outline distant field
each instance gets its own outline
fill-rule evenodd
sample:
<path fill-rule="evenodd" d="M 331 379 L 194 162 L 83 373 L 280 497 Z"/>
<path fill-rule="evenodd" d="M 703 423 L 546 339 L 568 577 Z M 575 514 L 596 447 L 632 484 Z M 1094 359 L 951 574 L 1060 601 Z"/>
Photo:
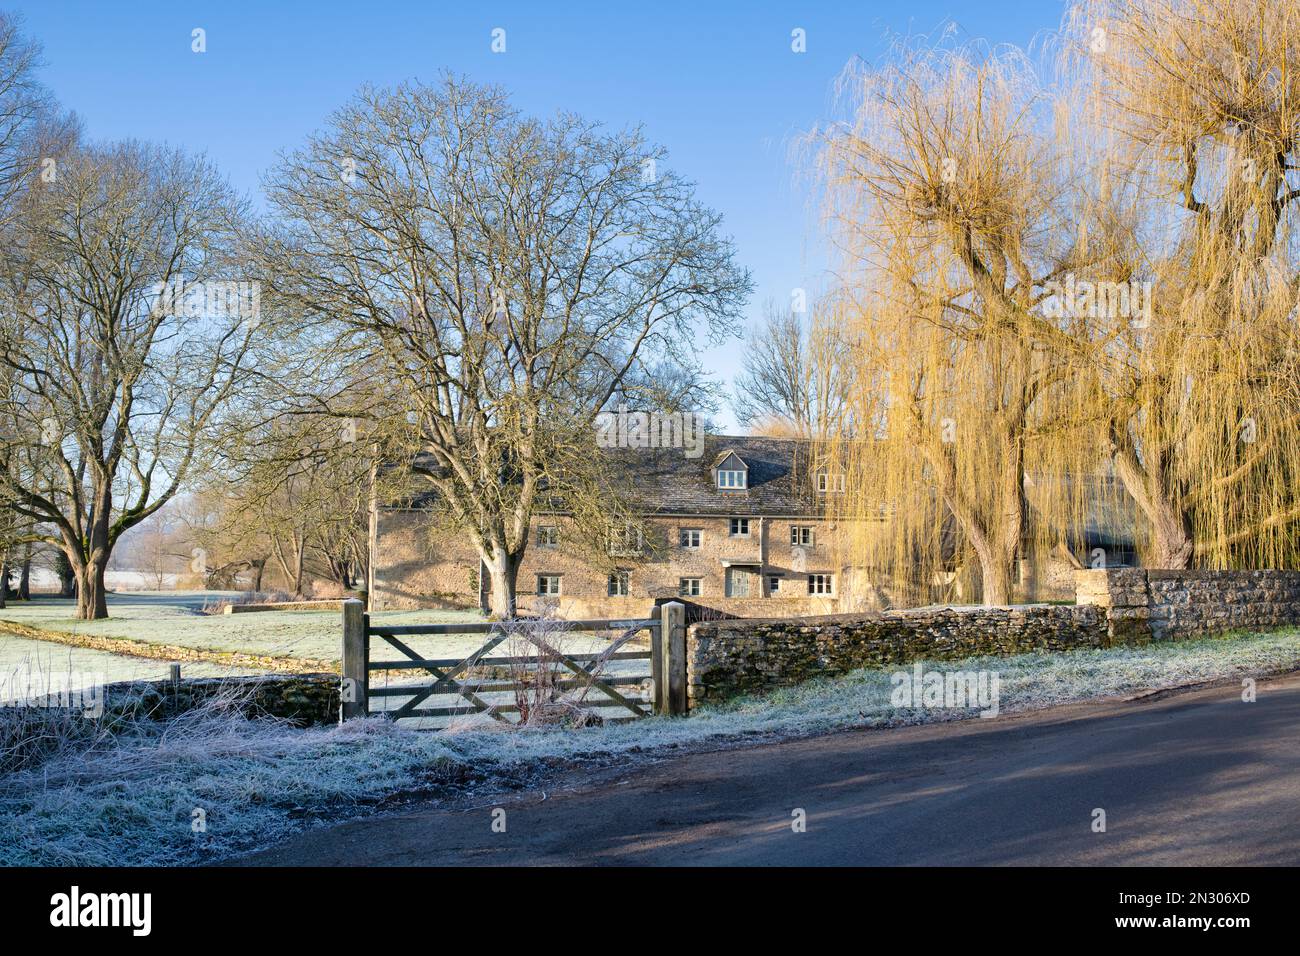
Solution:
<path fill-rule="evenodd" d="M 0 644 L 17 639 L 3 633 L 5 620 L 39 628 L 96 636 L 118 638 L 198 649 L 338 661 L 341 651 L 341 616 L 338 611 L 268 612 L 237 615 L 205 615 L 199 612 L 205 603 L 228 596 L 231 592 L 133 592 L 108 595 L 109 619 L 91 622 L 75 620 L 75 603 L 69 599 L 39 597 L 29 603 L 12 602 L 0 612 Z M 485 618 L 476 611 L 433 611 L 379 612 L 372 619 L 393 624 L 481 622 Z M 456 646 L 469 646 L 474 638 L 439 638 L 439 649 L 454 653 Z"/>
<path fill-rule="evenodd" d="M 94 649 L 64 645 L 5 634 L 0 629 L 0 704 L 29 698 L 59 688 L 77 690 L 100 684 L 130 681 L 160 680 L 169 677 L 170 662 L 116 654 Z M 181 672 L 187 677 L 234 676 L 259 673 L 257 671 L 204 662 L 184 661 Z"/>
<path fill-rule="evenodd" d="M 204 615 L 201 608 L 233 592 L 167 592 L 119 592 L 109 596 L 109 619 L 94 622 L 76 621 L 74 601 L 42 596 L 31 602 L 13 602 L 0 612 L 0 702 L 29 696 L 23 688 L 71 677 L 76 688 L 99 682 L 158 679 L 168 676 L 170 653 L 156 660 L 92 647 L 71 646 L 5 632 L 5 620 L 25 626 L 95 638 L 119 639 L 212 653 L 229 652 L 296 659 L 288 662 L 225 662 L 180 660 L 183 675 L 192 677 L 257 674 L 262 666 L 303 671 L 337 663 L 341 655 L 341 613 L 337 611 L 273 611 L 234 615 Z M 458 659 L 468 656 L 481 646 L 485 636 L 476 634 L 402 638 L 407 645 L 428 658 Z M 375 613 L 371 621 L 390 624 L 481 623 L 486 619 L 475 611 L 431 610 Z M 566 653 L 598 652 L 609 646 L 610 633 L 574 632 L 555 642 Z M 420 683 L 430 679 L 420 671 L 380 672 L 371 678 L 374 686 Z M 401 653 L 377 638 L 371 646 L 372 661 L 403 659 Z M 647 668 L 643 662 L 615 662 L 604 671 L 611 674 L 638 674 Z M 405 697 L 375 698 L 374 709 L 395 709 L 405 702 Z M 465 703 L 453 695 L 436 695 L 425 706 L 439 707 Z M 524 647 L 505 644 L 495 654 L 526 653 Z M 510 694 L 485 694 L 488 703 L 508 703 Z"/>

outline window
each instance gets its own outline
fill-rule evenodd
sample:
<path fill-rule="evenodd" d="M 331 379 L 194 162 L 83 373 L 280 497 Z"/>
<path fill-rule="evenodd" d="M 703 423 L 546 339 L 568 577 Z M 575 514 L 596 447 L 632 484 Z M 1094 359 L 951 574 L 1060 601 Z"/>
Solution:
<path fill-rule="evenodd" d="M 537 577 L 537 595 L 544 596 L 559 595 L 561 592 L 561 575 L 549 575 L 539 574 Z"/>
<path fill-rule="evenodd" d="M 607 592 L 608 596 L 619 596 L 626 597 L 629 593 L 629 571 L 616 571 L 609 574 L 608 579 L 608 588 Z"/>
<path fill-rule="evenodd" d="M 726 597 L 739 598 L 745 598 L 749 596 L 749 585 L 751 574 L 746 568 L 726 568 L 725 589 Z"/>
<path fill-rule="evenodd" d="M 688 549 L 697 549 L 701 547 L 701 540 L 702 532 L 698 529 L 680 529 L 680 547 Z"/>
<path fill-rule="evenodd" d="M 813 528 L 810 526 L 803 526 L 791 525 L 791 545 L 795 547 L 813 547 Z"/>
<path fill-rule="evenodd" d="M 782 580 L 782 575 L 769 575 L 768 580 L 770 594 L 775 594 L 779 593 Z"/>
<path fill-rule="evenodd" d="M 728 490 L 744 490 L 747 486 L 747 472 L 742 469 L 719 469 L 717 473 L 717 485 L 719 489 Z"/>
<path fill-rule="evenodd" d="M 750 533 L 749 528 L 749 518 L 730 518 L 730 535 L 733 537 L 748 537 Z"/>
<path fill-rule="evenodd" d="M 554 548 L 558 546 L 558 530 L 557 526 L 551 525 L 542 525 L 537 527 L 537 546 L 541 548 Z"/>
<path fill-rule="evenodd" d="M 643 547 L 643 534 L 640 528 L 628 527 L 611 529 L 609 537 L 608 553 L 613 556 L 623 556 L 639 554 Z"/>
<path fill-rule="evenodd" d="M 685 597 L 700 596 L 701 592 L 701 578 L 696 577 L 692 578 L 683 578 L 679 579 L 679 595 Z"/>
<path fill-rule="evenodd" d="M 818 493 L 843 493 L 845 490 L 845 476 L 842 474 L 830 474 L 823 472 L 819 472 L 816 477 L 816 486 Z"/>
<path fill-rule="evenodd" d="M 807 579 L 808 583 L 808 593 L 811 595 L 833 595 L 833 575 L 829 574 L 810 574 Z"/>

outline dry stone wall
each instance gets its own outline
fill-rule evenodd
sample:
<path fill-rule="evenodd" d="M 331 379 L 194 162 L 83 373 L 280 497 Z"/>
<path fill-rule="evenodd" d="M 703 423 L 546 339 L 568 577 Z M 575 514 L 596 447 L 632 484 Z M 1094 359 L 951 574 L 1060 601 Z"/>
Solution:
<path fill-rule="evenodd" d="M 944 660 L 983 654 L 1007 655 L 1038 650 L 1056 651 L 1192 637 L 1234 630 L 1267 629 L 1300 624 L 1300 571 L 1179 571 L 1122 568 L 1076 572 L 1076 605 L 1030 605 L 1006 607 L 945 607 L 809 618 L 709 621 L 690 626 L 687 639 L 689 697 L 694 703 L 795 684 L 813 677 L 842 674 L 858 668 L 900 665 L 917 659 Z"/>
<path fill-rule="evenodd" d="M 1077 572 L 1077 604 L 1106 607 L 1111 639 L 1125 642 L 1190 637 L 1241 629 L 1267 629 L 1300 624 L 1300 572 L 1272 570 L 1235 571 L 1201 570 L 1108 569 Z"/>
<path fill-rule="evenodd" d="M 771 620 L 741 620 L 698 623 L 689 628 L 687 642 L 688 695 L 695 702 L 711 700 L 793 684 L 815 677 L 842 674 L 859 668 L 898 665 L 917 659 L 958 659 L 981 654 L 1006 655 L 1037 650 L 1063 650 L 1107 645 L 1107 618 L 1103 608 L 1057 605 L 1001 607 L 912 609 L 871 614 Z"/>

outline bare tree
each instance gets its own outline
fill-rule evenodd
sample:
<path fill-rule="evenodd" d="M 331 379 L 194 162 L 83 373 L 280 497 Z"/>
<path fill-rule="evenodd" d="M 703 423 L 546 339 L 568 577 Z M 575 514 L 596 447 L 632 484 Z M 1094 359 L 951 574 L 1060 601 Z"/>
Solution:
<path fill-rule="evenodd" d="M 321 576 L 343 588 L 351 587 L 368 560 L 368 512 L 371 459 L 350 425 L 328 416 L 283 415 L 268 424 L 249 429 L 222 451 L 226 467 L 214 474 L 209 501 L 220 503 L 203 539 L 227 554 L 258 553 L 266 556 L 278 571 L 285 587 L 296 596 L 305 596 L 310 577 Z"/>
<path fill-rule="evenodd" d="M 242 204 L 206 162 L 140 143 L 75 147 L 58 157 L 53 178 L 32 182 L 6 252 L 3 325 L 0 329 L 0 368 L 7 369 L 8 391 L 0 400 L 0 422 L 18 444 L 3 451 L 0 486 L 21 515 L 47 529 L 40 537 L 60 546 L 77 580 L 78 616 L 86 620 L 107 616 L 103 571 L 122 533 L 161 509 L 206 456 L 205 442 L 224 404 L 240 387 L 257 323 L 256 286 L 235 284 L 232 252 L 243 212 Z"/>
<path fill-rule="evenodd" d="M 0 223 L 8 223 L 17 214 L 19 194 L 33 178 L 52 175 L 55 154 L 53 148 L 65 143 L 75 124 L 66 119 L 56 119 L 52 100 L 35 75 L 40 53 L 38 45 L 22 36 L 14 16 L 0 11 Z M 42 150 L 43 145 L 51 147 L 50 151 Z"/>
<path fill-rule="evenodd" d="M 828 425 L 845 426 L 847 399 L 853 388 L 853 365 L 848 360 L 848 338 L 834 303 L 829 299 L 815 304 L 808 318 L 793 311 L 780 311 L 772 302 L 765 305 L 764 325 L 749 338 L 732 394 L 732 407 L 739 424 L 753 430 L 782 433 L 805 438 L 824 434 Z"/>
<path fill-rule="evenodd" d="M 733 262 L 731 244 L 718 235 L 719 217 L 694 200 L 693 189 L 637 131 L 611 133 L 569 114 L 545 122 L 520 116 L 500 90 L 449 78 L 434 87 L 410 83 L 391 90 L 367 89 L 334 116 L 331 128 L 286 159 L 270 179 L 269 196 L 284 223 L 263 249 L 277 307 L 335 328 L 356 364 L 378 363 L 396 404 L 411 416 L 373 424 L 387 427 L 391 446 L 427 453 L 416 465 L 454 522 L 474 544 L 492 577 L 492 609 L 501 616 L 514 615 L 517 572 L 528 544 L 529 518 L 540 496 L 562 500 L 577 512 L 594 514 L 613 491 L 599 474 L 592 421 L 625 384 L 660 361 L 696 369 L 694 342 L 701 323 L 715 336 L 731 333 L 750 280 Z"/>

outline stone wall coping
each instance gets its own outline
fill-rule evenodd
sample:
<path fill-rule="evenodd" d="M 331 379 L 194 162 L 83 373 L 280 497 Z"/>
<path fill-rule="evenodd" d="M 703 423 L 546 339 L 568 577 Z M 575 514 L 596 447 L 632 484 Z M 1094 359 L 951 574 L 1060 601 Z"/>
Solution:
<path fill-rule="evenodd" d="M 809 626 L 865 623 L 927 618 L 942 614 L 969 615 L 1011 613 L 1058 608 L 1073 610 L 1081 605 L 1053 603 L 1007 605 L 932 605 L 915 608 L 904 608 L 881 611 L 860 612 L 792 617 L 744 618 L 699 621 L 691 625 L 692 628 L 713 627 L 741 630 L 776 625 L 801 627 Z"/>

